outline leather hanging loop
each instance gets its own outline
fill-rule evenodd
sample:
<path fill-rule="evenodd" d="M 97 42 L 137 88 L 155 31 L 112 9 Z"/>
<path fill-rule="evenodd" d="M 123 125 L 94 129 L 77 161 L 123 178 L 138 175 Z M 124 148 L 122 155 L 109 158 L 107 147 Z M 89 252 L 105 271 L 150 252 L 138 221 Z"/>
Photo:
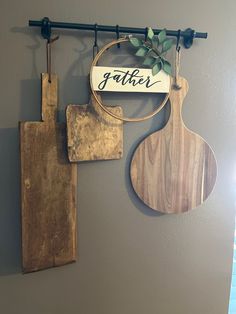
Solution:
<path fill-rule="evenodd" d="M 181 89 L 181 85 L 179 83 L 179 79 L 180 63 L 181 52 L 180 39 L 181 35 L 181 31 L 179 28 L 178 33 L 176 45 L 175 62 L 175 69 L 174 84 L 174 88 L 178 90 Z"/>
<path fill-rule="evenodd" d="M 53 38 L 49 38 L 47 41 L 46 46 L 46 54 L 47 66 L 48 80 L 50 84 L 51 82 L 51 44 L 57 40 L 59 39 L 59 35 L 58 35 Z"/>

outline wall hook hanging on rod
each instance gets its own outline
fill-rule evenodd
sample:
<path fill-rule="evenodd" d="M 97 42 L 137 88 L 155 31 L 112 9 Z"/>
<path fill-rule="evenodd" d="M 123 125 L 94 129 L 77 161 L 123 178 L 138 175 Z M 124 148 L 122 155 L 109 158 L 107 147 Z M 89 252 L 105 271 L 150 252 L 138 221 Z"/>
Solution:
<path fill-rule="evenodd" d="M 56 22 L 50 21 L 49 17 L 44 17 L 42 20 L 38 21 L 33 20 L 29 20 L 29 26 L 37 27 L 41 27 L 41 33 L 44 38 L 47 39 L 50 37 L 52 28 L 69 29 L 76 29 L 81 30 L 94 31 L 94 24 L 67 23 L 63 22 Z M 185 29 L 187 30 L 181 31 L 169 30 L 167 28 L 166 32 L 167 36 L 176 37 L 180 36 L 183 40 L 184 47 L 189 49 L 192 45 L 193 39 L 197 38 L 202 39 L 206 39 L 208 34 L 204 32 L 197 32 L 190 28 Z M 143 28 L 125 27 L 119 26 L 119 33 L 134 34 L 145 34 L 147 28 Z M 117 26 L 97 25 L 97 31 L 102 32 L 110 32 L 117 33 Z M 155 35 L 157 35 L 162 29 L 153 29 Z"/>

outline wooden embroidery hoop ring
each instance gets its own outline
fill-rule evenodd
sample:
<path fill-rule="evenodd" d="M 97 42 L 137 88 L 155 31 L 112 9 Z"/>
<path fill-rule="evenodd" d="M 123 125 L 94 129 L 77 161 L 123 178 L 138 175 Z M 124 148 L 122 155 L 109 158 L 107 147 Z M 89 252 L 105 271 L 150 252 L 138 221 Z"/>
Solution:
<path fill-rule="evenodd" d="M 108 114 L 114 118 L 124 122 L 139 122 L 144 121 L 150 118 L 151 118 L 161 111 L 161 110 L 166 104 L 169 98 L 170 91 L 167 93 L 164 99 L 157 109 L 147 115 L 143 117 L 137 118 L 132 118 L 122 117 L 115 114 L 109 111 L 99 98 L 97 92 L 93 89 L 92 78 L 93 67 L 96 66 L 96 65 L 98 61 L 105 51 L 106 51 L 113 46 L 117 44 L 127 42 L 129 41 L 129 37 L 125 37 L 114 40 L 106 45 L 98 52 L 93 61 L 91 65 L 90 74 L 90 85 L 91 91 L 96 101 L 101 108 Z M 171 83 L 170 81 L 170 85 L 171 87 Z"/>

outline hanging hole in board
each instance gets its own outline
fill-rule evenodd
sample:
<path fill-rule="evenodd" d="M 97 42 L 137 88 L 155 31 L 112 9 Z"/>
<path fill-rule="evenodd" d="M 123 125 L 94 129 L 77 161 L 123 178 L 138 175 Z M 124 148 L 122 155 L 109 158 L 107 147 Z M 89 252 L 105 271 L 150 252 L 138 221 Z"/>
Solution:
<path fill-rule="evenodd" d="M 48 78 L 48 82 L 51 83 L 51 44 L 55 42 L 55 41 L 59 39 L 59 35 L 57 35 L 53 38 L 51 38 L 47 39 L 46 47 L 47 63 L 47 68 Z"/>

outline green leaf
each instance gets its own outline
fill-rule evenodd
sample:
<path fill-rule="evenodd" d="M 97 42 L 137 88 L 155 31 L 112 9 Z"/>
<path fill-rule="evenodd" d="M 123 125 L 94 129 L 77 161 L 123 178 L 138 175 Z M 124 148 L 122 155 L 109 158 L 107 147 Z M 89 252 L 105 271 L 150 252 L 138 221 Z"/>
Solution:
<path fill-rule="evenodd" d="M 171 48 L 173 43 L 172 39 L 168 39 L 164 41 L 163 44 L 162 48 L 162 52 L 166 52 Z"/>
<path fill-rule="evenodd" d="M 149 50 L 147 47 L 143 46 L 144 47 L 139 48 L 135 55 L 137 56 L 144 57 L 146 56 Z"/>
<path fill-rule="evenodd" d="M 154 36 L 151 41 L 152 41 L 152 46 L 157 49 L 158 45 L 158 38 L 155 36 Z"/>
<path fill-rule="evenodd" d="M 162 44 L 166 39 L 166 30 L 164 29 L 157 35 L 159 42 L 159 44 Z"/>
<path fill-rule="evenodd" d="M 152 40 L 153 36 L 154 38 L 154 33 L 151 27 L 148 28 L 147 38 L 150 40 Z"/>
<path fill-rule="evenodd" d="M 142 40 L 139 39 L 134 37 L 132 37 L 128 40 L 130 40 L 130 42 L 134 47 L 138 47 L 142 46 L 143 43 Z"/>
<path fill-rule="evenodd" d="M 163 70 L 168 74 L 171 75 L 172 74 L 172 70 L 171 65 L 168 61 L 164 60 L 163 66 Z"/>
<path fill-rule="evenodd" d="M 159 73 L 162 67 L 161 63 L 158 62 L 157 64 L 156 62 L 152 68 L 152 75 L 154 76 Z"/>
<path fill-rule="evenodd" d="M 156 59 L 153 57 L 146 57 L 143 63 L 143 65 L 147 65 L 150 66 L 155 63 L 153 62 L 156 62 Z"/>

